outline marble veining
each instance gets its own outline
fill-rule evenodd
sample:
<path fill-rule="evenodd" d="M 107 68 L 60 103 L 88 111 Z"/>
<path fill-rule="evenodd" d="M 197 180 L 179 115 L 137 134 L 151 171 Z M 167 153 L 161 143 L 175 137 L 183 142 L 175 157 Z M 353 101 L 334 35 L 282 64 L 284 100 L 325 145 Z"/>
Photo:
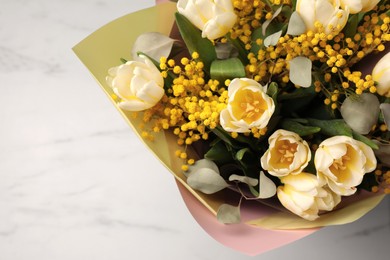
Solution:
<path fill-rule="evenodd" d="M 146 148 L 127 125 L 71 50 L 74 45 L 104 24 L 127 13 L 152 6 L 155 0 L 86 0 L 82 1 L 36 0 L 3 0 L 0 5 L 0 137 L 0 260 L 80 260 L 177 259 L 252 259 L 225 247 L 216 242 L 201 229 L 187 210 L 171 175 Z M 387 239 L 390 234 L 390 201 L 388 197 L 374 210 L 361 219 L 351 224 L 326 228 L 308 237 L 281 248 L 263 254 L 254 259 L 308 258 L 323 259 L 366 259 L 373 256 L 377 259 L 388 259 Z"/>

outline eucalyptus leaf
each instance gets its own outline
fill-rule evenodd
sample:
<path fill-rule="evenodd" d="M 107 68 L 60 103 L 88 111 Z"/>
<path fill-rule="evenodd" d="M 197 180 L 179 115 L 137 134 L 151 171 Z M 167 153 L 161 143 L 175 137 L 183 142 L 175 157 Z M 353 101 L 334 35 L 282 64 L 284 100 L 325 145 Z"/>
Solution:
<path fill-rule="evenodd" d="M 217 59 L 224 59 L 233 58 L 238 56 L 238 52 L 237 50 L 231 42 L 222 43 L 218 42 L 217 42 L 215 46 L 216 53 L 217 55 Z"/>
<path fill-rule="evenodd" d="M 210 68 L 212 61 L 216 60 L 217 56 L 213 43 L 209 39 L 201 37 L 201 31 L 197 28 L 184 16 L 176 11 L 175 16 L 177 25 L 179 29 L 181 35 L 190 53 L 197 52 L 200 58 L 203 62 L 205 67 L 205 71 L 208 72 Z"/>
<path fill-rule="evenodd" d="M 270 17 L 272 18 L 266 21 L 262 24 L 262 34 L 265 35 L 266 35 L 266 31 L 268 27 L 275 18 L 281 13 L 283 6 L 280 6 L 274 13 L 272 17 Z"/>
<path fill-rule="evenodd" d="M 269 198 L 275 195 L 276 193 L 276 186 L 274 182 L 269 178 L 265 175 L 263 171 L 260 172 L 259 181 L 259 193 L 258 198 L 260 199 L 264 199 Z"/>
<path fill-rule="evenodd" d="M 279 31 L 274 33 L 268 36 L 264 39 L 264 45 L 265 47 L 274 46 L 277 44 L 283 32 L 282 30 Z"/>
<path fill-rule="evenodd" d="M 241 219 L 240 212 L 240 208 L 236 206 L 234 206 L 227 204 L 222 204 L 219 208 L 217 212 L 217 220 L 222 223 L 227 224 L 235 224 L 240 223 Z"/>
<path fill-rule="evenodd" d="M 325 135 L 330 136 L 344 135 L 346 136 L 353 137 L 352 129 L 346 124 L 344 120 L 340 119 L 330 120 L 328 120 L 308 119 L 310 125 L 319 127 L 321 130 L 320 132 Z"/>
<path fill-rule="evenodd" d="M 381 104 L 380 105 L 380 109 L 383 115 L 384 121 L 388 129 L 390 129 L 390 104 L 388 103 L 383 103 Z"/>
<path fill-rule="evenodd" d="M 159 61 L 161 57 L 168 57 L 172 49 L 173 45 L 175 41 L 169 37 L 160 33 L 154 32 L 149 32 L 139 35 L 133 45 L 131 52 L 133 60 L 143 61 L 138 57 L 137 53 L 142 52 L 146 54 L 155 60 Z"/>
<path fill-rule="evenodd" d="M 290 65 L 290 71 L 289 73 L 290 81 L 299 86 L 306 88 L 310 87 L 312 82 L 312 74 L 311 76 L 312 68 L 312 64 L 311 60 L 306 57 L 300 56 L 293 58 L 289 63 Z"/>
<path fill-rule="evenodd" d="M 245 70 L 244 66 L 240 60 L 241 59 L 235 58 L 228 58 L 230 59 L 220 60 L 215 60 L 211 63 L 210 74 L 212 79 L 216 79 L 220 82 L 224 82 L 226 79 L 230 79 L 239 78 L 245 77 Z"/>
<path fill-rule="evenodd" d="M 368 134 L 371 130 L 373 126 L 377 123 L 380 110 L 380 104 L 378 98 L 374 94 L 368 93 L 364 93 L 359 96 L 350 96 L 346 98 L 341 106 L 340 111 L 342 116 L 345 121 L 352 129 L 358 133 L 363 134 Z"/>
<path fill-rule="evenodd" d="M 303 20 L 299 14 L 298 12 L 293 12 L 290 18 L 288 25 L 287 34 L 295 36 L 298 35 L 300 35 L 306 32 L 306 26 Z"/>
<path fill-rule="evenodd" d="M 247 64 L 248 62 L 248 55 L 247 51 L 240 40 L 236 38 L 234 39 L 232 39 L 229 33 L 226 36 L 227 39 L 229 43 L 231 43 L 235 48 L 238 53 L 238 58 L 244 63 L 242 64 Z M 255 45 L 254 43 L 253 46 Z"/>
<path fill-rule="evenodd" d="M 219 169 L 215 162 L 209 159 L 200 159 L 195 162 L 195 164 L 191 165 L 189 168 L 188 173 L 190 173 L 199 169 L 203 168 L 207 168 L 211 169 L 217 173 L 219 174 Z"/>
<path fill-rule="evenodd" d="M 239 175 L 233 174 L 229 176 L 229 181 L 238 181 L 246 184 L 253 187 L 254 186 L 258 185 L 259 181 L 257 179 L 245 176 L 243 176 Z"/>
<path fill-rule="evenodd" d="M 375 142 L 378 146 L 379 149 L 378 150 L 374 150 L 375 154 L 379 159 L 385 166 L 390 167 L 390 144 L 386 144 L 375 141 Z"/>
<path fill-rule="evenodd" d="M 187 180 L 187 184 L 194 189 L 202 192 L 206 194 L 212 194 L 224 189 L 230 185 L 216 172 L 212 169 L 208 168 L 201 168 L 191 173 L 188 176 Z"/>

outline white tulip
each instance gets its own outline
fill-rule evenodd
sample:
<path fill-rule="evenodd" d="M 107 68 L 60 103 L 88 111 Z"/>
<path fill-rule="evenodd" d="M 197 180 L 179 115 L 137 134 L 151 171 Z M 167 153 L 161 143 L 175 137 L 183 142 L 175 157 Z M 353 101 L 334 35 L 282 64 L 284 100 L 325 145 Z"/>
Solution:
<path fill-rule="evenodd" d="M 336 195 L 330 190 L 321 186 L 316 176 L 308 173 L 303 172 L 296 175 L 289 175 L 280 179 L 284 185 L 278 187 L 277 194 L 279 200 L 285 208 L 297 215 L 308 220 L 314 220 L 318 218 L 321 210 L 331 211 L 340 201 L 340 196 Z"/>
<path fill-rule="evenodd" d="M 263 169 L 268 171 L 268 173 L 274 176 L 280 177 L 285 176 L 289 174 L 298 174 L 303 171 L 308 164 L 311 158 L 311 152 L 308 145 L 306 141 L 304 140 L 296 133 L 280 129 L 274 132 L 268 139 L 269 147 L 268 149 L 261 158 L 261 164 Z"/>
<path fill-rule="evenodd" d="M 319 210 L 322 211 L 332 211 L 341 201 L 341 196 L 333 192 L 327 185 L 324 186 L 318 189 L 318 194 L 315 199 L 316 200 L 316 204 Z"/>
<path fill-rule="evenodd" d="M 373 70 L 372 73 L 373 80 L 377 82 L 377 92 L 378 94 L 386 97 L 390 97 L 390 52 L 389 52 L 378 61 Z"/>
<path fill-rule="evenodd" d="M 151 61 L 144 56 L 140 56 L 145 62 L 133 61 L 129 61 L 126 63 L 116 67 L 110 68 L 106 80 L 108 84 L 113 90 L 116 95 L 121 99 L 119 103 L 119 108 L 129 111 L 140 111 L 148 109 L 156 105 L 160 101 L 164 94 L 164 81 L 159 71 Z"/>
<path fill-rule="evenodd" d="M 366 12 L 371 10 L 381 1 L 379 0 L 340 0 L 341 2 L 341 7 L 344 9 L 348 8 L 351 14 L 355 14 L 361 12 Z"/>
<path fill-rule="evenodd" d="M 350 137 L 344 136 L 335 136 L 324 140 L 316 151 L 314 160 L 318 178 L 321 184 L 327 184 L 332 191 L 341 196 L 348 196 L 354 194 L 357 190 L 356 188 L 362 181 L 365 174 L 371 172 L 376 169 L 377 161 L 373 151 L 370 147 L 365 144 Z"/>
<path fill-rule="evenodd" d="M 296 10 L 303 20 L 306 26 L 307 30 L 318 32 L 318 28 L 315 26 L 318 21 L 323 27 L 324 33 L 329 34 L 336 35 L 343 29 L 346 24 L 348 20 L 349 12 L 348 7 L 344 10 L 340 8 L 340 0 L 297 0 Z"/>
<path fill-rule="evenodd" d="M 220 116 L 220 121 L 221 125 L 226 131 L 242 133 L 251 131 L 251 128 L 256 128 L 261 129 L 266 127 L 275 110 L 275 105 L 273 99 L 266 94 L 266 88 L 262 86 L 257 82 L 251 79 L 243 78 L 235 78 L 230 84 L 228 88 L 228 101 L 227 108 L 221 111 Z"/>
<path fill-rule="evenodd" d="M 177 8 L 179 13 L 183 15 L 194 25 L 202 31 L 202 37 L 212 40 L 222 37 L 227 34 L 237 21 L 237 16 L 234 11 L 232 0 L 179 0 L 177 3 Z"/>

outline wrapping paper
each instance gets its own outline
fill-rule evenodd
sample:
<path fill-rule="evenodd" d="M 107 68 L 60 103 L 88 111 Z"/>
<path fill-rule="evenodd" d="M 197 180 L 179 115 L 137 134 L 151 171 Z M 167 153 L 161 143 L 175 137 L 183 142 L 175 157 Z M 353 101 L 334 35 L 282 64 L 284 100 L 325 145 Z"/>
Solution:
<path fill-rule="evenodd" d="M 241 208 L 242 223 L 235 225 L 225 225 L 218 222 L 215 215 L 219 206 L 223 203 L 238 202 L 238 194 L 230 190 L 224 190 L 212 196 L 208 196 L 194 190 L 186 184 L 185 177 L 181 172 L 181 160 L 175 157 L 174 153 L 178 148 L 174 135 L 168 131 L 157 133 L 154 142 L 144 140 L 145 144 L 167 168 L 174 176 L 183 199 L 193 216 L 203 229 L 215 239 L 221 243 L 240 252 L 250 255 L 255 255 L 284 245 L 306 236 L 316 231 L 323 226 L 349 223 L 359 218 L 373 208 L 383 199 L 384 195 L 374 195 L 363 193 L 346 202 L 347 206 L 323 216 L 317 221 L 310 222 L 285 211 L 279 211 L 256 201 L 244 201 Z M 130 55 L 131 47 L 137 36 L 145 32 L 159 32 L 169 36 L 174 20 L 175 4 L 164 0 L 157 6 L 124 16 L 102 27 L 75 46 L 73 50 L 95 78 L 114 105 L 137 134 L 141 136 L 140 119 L 134 119 L 129 112 L 119 109 L 112 97 L 112 91 L 105 82 L 108 69 L 120 64 L 120 58 L 131 59 Z M 191 154 L 191 150 L 187 151 Z"/>

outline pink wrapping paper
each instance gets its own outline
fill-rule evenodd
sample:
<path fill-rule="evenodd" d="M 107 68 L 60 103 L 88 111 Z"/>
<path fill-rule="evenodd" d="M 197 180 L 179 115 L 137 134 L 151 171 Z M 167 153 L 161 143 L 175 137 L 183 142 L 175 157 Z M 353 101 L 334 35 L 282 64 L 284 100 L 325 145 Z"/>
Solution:
<path fill-rule="evenodd" d="M 319 229 L 289 230 L 268 230 L 244 224 L 245 221 L 261 217 L 275 212 L 276 211 L 255 201 L 243 201 L 241 209 L 242 224 L 225 225 L 218 222 L 215 215 L 214 215 L 207 209 L 184 187 L 178 181 L 177 184 L 183 199 L 190 212 L 198 223 L 209 235 L 222 244 L 228 247 L 247 255 L 254 256 L 290 243 L 309 235 L 318 230 Z"/>

